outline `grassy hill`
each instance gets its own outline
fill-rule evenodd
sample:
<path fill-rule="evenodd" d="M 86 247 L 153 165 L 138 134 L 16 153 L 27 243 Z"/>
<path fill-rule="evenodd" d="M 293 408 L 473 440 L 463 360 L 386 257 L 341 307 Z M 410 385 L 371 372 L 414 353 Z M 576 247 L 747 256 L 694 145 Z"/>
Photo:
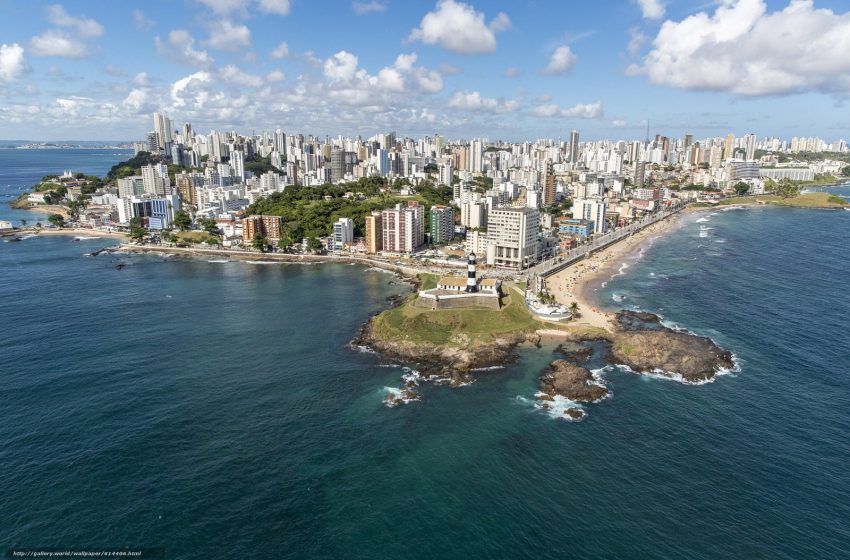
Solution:
<path fill-rule="evenodd" d="M 762 203 L 779 206 L 811 208 L 835 208 L 846 207 L 849 203 L 842 198 L 827 192 L 815 192 L 798 195 L 797 197 L 785 198 L 773 195 L 764 195 L 745 197 L 737 197 L 720 200 L 720 205 L 728 205 Z"/>

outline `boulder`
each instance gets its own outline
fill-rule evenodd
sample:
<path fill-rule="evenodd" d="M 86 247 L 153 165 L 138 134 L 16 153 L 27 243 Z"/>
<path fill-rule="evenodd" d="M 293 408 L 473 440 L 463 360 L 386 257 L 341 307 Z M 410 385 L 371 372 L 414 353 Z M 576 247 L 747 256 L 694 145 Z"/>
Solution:
<path fill-rule="evenodd" d="M 595 381 L 590 371 L 565 360 L 555 360 L 544 372 L 540 380 L 541 392 L 551 396 L 558 395 L 577 402 L 590 403 L 606 397 L 609 393 L 607 388 Z"/>

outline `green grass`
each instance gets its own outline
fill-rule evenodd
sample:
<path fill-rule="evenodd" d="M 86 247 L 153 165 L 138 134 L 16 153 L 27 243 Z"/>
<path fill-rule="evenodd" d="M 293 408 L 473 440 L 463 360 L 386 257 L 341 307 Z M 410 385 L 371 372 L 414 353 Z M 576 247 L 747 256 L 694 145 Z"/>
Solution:
<path fill-rule="evenodd" d="M 374 319 L 374 331 L 377 336 L 385 340 L 403 340 L 412 342 L 461 347 L 466 347 L 478 342 L 488 342 L 502 335 L 519 332 L 531 333 L 540 327 L 540 323 L 534 319 L 520 299 L 515 297 L 507 296 L 502 299 L 504 305 L 500 310 L 488 309 L 462 309 L 432 310 L 414 307 L 412 298 L 400 306 L 383 312 Z"/>
<path fill-rule="evenodd" d="M 436 288 L 439 277 L 436 275 L 425 273 L 421 273 L 417 275 L 417 276 L 421 283 L 420 290 L 430 290 Z"/>
<path fill-rule="evenodd" d="M 846 206 L 848 203 L 843 199 L 829 193 L 823 192 L 815 192 L 803 194 L 790 198 L 784 198 L 773 195 L 762 195 L 747 197 L 737 197 L 724 199 L 720 201 L 720 205 L 728 205 L 743 204 L 759 202 L 772 205 L 794 207 L 823 208 Z"/>
<path fill-rule="evenodd" d="M 207 243 L 213 242 L 218 240 L 219 238 L 203 231 L 184 231 L 175 233 L 178 243 L 186 243 L 193 244 L 206 242 Z"/>

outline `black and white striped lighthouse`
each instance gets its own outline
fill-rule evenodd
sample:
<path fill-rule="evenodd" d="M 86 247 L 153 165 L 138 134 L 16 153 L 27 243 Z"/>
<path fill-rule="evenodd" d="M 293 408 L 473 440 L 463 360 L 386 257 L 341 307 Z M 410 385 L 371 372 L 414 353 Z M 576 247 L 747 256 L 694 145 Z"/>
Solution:
<path fill-rule="evenodd" d="M 474 252 L 471 252 L 468 256 L 468 269 L 467 278 L 466 293 L 475 293 L 478 291 L 476 277 L 476 256 Z"/>

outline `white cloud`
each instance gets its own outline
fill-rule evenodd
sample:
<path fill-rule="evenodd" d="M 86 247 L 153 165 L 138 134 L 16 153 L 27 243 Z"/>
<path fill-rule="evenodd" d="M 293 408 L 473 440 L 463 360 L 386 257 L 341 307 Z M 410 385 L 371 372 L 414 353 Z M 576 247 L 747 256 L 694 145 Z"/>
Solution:
<path fill-rule="evenodd" d="M 344 81 L 350 81 L 354 76 L 357 69 L 358 61 L 358 57 L 346 51 L 339 51 L 333 55 L 324 62 L 324 75 L 333 82 Z"/>
<path fill-rule="evenodd" d="M 148 75 L 144 72 L 139 72 L 134 78 L 133 82 L 138 86 L 148 86 L 150 81 Z"/>
<path fill-rule="evenodd" d="M 499 113 L 503 113 L 516 111 L 519 107 L 519 102 L 513 99 L 503 100 L 483 97 L 478 91 L 459 91 L 454 93 L 448 103 L 448 107 L 472 111 L 489 111 Z"/>
<path fill-rule="evenodd" d="M 137 88 L 132 90 L 122 102 L 122 106 L 134 114 L 147 114 L 153 110 L 155 106 L 150 101 L 148 92 L 143 89 Z"/>
<path fill-rule="evenodd" d="M 9 83 L 21 77 L 27 70 L 27 66 L 24 54 L 24 49 L 19 44 L 15 43 L 7 45 L 5 43 L 0 46 L 0 83 Z"/>
<path fill-rule="evenodd" d="M 453 75 L 462 73 L 462 69 L 456 66 L 447 63 L 443 63 L 439 65 L 438 70 L 441 74 L 449 75 Z"/>
<path fill-rule="evenodd" d="M 209 8 L 214 12 L 218 14 L 228 14 L 232 12 L 240 12 L 245 13 L 247 6 L 247 0 L 195 0 Z"/>
<path fill-rule="evenodd" d="M 665 15 L 665 7 L 662 0 L 636 0 L 641 10 L 643 18 L 655 20 L 660 19 Z"/>
<path fill-rule="evenodd" d="M 87 38 L 97 37 L 104 34 L 104 27 L 93 19 L 76 17 L 69 15 L 62 6 L 57 4 L 48 6 L 46 9 L 48 21 L 56 26 L 69 28 L 77 35 Z"/>
<path fill-rule="evenodd" d="M 637 56 L 648 38 L 640 29 L 632 27 L 629 31 L 630 39 L 627 47 L 627 51 L 630 56 Z"/>
<path fill-rule="evenodd" d="M 83 42 L 70 36 L 66 33 L 60 30 L 51 29 L 40 35 L 31 38 L 31 50 L 33 55 L 40 56 L 55 56 L 67 58 L 83 58 L 89 56 L 91 52 L 88 46 Z"/>
<path fill-rule="evenodd" d="M 286 80 L 286 75 L 280 70 L 272 70 L 267 74 L 265 78 L 267 82 L 272 83 L 280 82 Z"/>
<path fill-rule="evenodd" d="M 154 22 L 147 17 L 141 10 L 136 9 L 132 12 L 134 25 L 137 30 L 142 31 L 148 31 L 153 28 Z"/>
<path fill-rule="evenodd" d="M 506 14 L 500 12 L 488 27 L 484 14 L 475 10 L 472 6 L 453 0 L 439 0 L 435 10 L 426 14 L 421 21 L 419 27 L 412 30 L 408 40 L 422 42 L 426 44 L 438 45 L 446 50 L 461 54 L 483 54 L 496 50 L 496 32 L 503 31 L 510 26 L 510 20 Z"/>
<path fill-rule="evenodd" d="M 259 0 L 258 3 L 259 10 L 264 13 L 279 15 L 288 15 L 290 12 L 291 4 L 290 0 Z"/>
<path fill-rule="evenodd" d="M 569 46 L 564 45 L 557 48 L 555 50 L 552 54 L 546 67 L 544 68 L 543 73 L 548 74 L 561 74 L 566 72 L 572 68 L 577 61 L 577 58 Z"/>
<path fill-rule="evenodd" d="M 272 59 L 281 59 L 285 58 L 289 56 L 289 50 L 288 46 L 286 42 L 282 42 L 270 52 L 269 57 Z"/>
<path fill-rule="evenodd" d="M 536 107 L 533 112 L 536 116 L 548 118 L 556 116 L 570 118 L 594 119 L 603 117 L 603 107 L 601 102 L 598 101 L 594 103 L 584 104 L 578 104 L 569 108 L 561 109 L 556 103 L 545 103 Z"/>
<path fill-rule="evenodd" d="M 382 12 L 386 10 L 387 6 L 384 2 L 377 0 L 371 0 L 373 1 L 364 2 L 356 1 L 352 2 L 352 10 L 358 15 L 362 15 L 371 13 Z"/>
<path fill-rule="evenodd" d="M 194 48 L 195 41 L 189 32 L 181 29 L 177 29 L 170 32 L 166 41 L 161 41 L 159 37 L 155 37 L 155 42 L 157 53 L 177 63 L 188 66 L 207 67 L 213 63 L 213 59 L 209 55 L 207 51 Z"/>
<path fill-rule="evenodd" d="M 652 83 L 690 90 L 722 91 L 745 96 L 760 96 L 816 91 L 846 95 L 850 89 L 850 11 L 839 15 L 828 9 L 815 9 L 811 0 L 792 0 L 783 10 L 769 13 L 763 0 L 723 0 L 713 13 L 700 12 L 677 22 L 669 20 L 662 25 L 650 51 L 639 65 L 629 66 L 628 74 L 646 74 Z"/>
<path fill-rule="evenodd" d="M 513 66 L 506 68 L 503 73 L 505 77 L 512 78 L 518 76 L 521 72 L 519 68 L 514 66 Z"/>
<path fill-rule="evenodd" d="M 243 48 L 248 48 L 251 44 L 251 33 L 248 27 L 242 24 L 235 24 L 229 20 L 224 19 L 216 22 L 211 25 L 209 29 L 209 36 L 204 44 L 211 48 L 224 51 L 237 51 Z"/>
<path fill-rule="evenodd" d="M 627 126 L 627 121 L 623 119 L 613 119 L 611 122 L 612 126 L 616 128 L 622 128 Z"/>
<path fill-rule="evenodd" d="M 225 81 L 239 86 L 255 88 L 263 85 L 263 78 L 259 76 L 247 73 L 236 66 L 232 64 L 226 66 L 219 71 L 219 76 Z"/>

